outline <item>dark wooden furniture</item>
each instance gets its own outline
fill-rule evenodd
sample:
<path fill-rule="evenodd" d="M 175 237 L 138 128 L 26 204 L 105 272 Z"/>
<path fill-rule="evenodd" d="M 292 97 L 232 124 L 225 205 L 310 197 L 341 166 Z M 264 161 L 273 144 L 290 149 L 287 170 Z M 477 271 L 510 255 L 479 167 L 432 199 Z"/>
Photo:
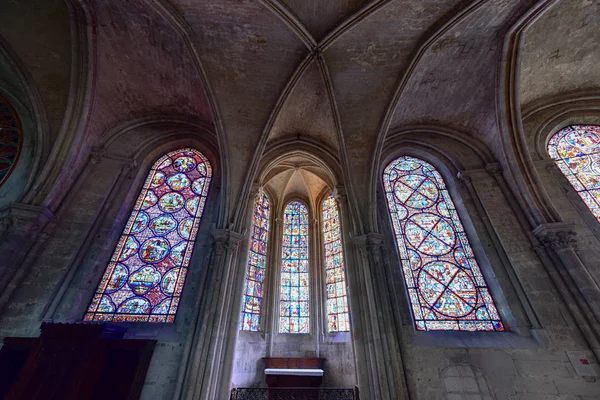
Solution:
<path fill-rule="evenodd" d="M 125 328 L 101 324 L 53 324 L 43 323 L 41 329 L 41 336 L 37 338 L 29 338 L 7 337 L 0 352 L 0 399 L 56 400 L 95 399 L 135 399 L 139 397 L 149 363 L 156 341 L 123 339 Z"/>

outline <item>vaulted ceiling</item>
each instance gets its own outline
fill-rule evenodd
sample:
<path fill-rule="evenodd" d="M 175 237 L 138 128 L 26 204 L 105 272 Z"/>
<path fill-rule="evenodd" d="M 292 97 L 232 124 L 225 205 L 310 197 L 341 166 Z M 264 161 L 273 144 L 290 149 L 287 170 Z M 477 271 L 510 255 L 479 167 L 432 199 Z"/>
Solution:
<path fill-rule="evenodd" d="M 264 150 L 286 139 L 301 139 L 317 143 L 339 159 L 347 182 L 364 194 L 387 131 L 415 124 L 441 125 L 479 138 L 499 159 L 497 108 L 498 71 L 506 32 L 532 7 L 547 6 L 524 33 L 519 60 L 521 69 L 519 94 L 522 104 L 559 92 L 600 88 L 600 21 L 599 2 L 590 0 L 251 0 L 92 0 L 84 2 L 90 11 L 95 39 L 95 78 L 88 134 L 99 140 L 108 129 L 129 119 L 151 115 L 182 115 L 213 124 L 220 137 L 222 150 L 228 154 L 229 184 L 233 192 L 230 208 L 234 207 L 249 171 L 253 173 Z M 367 206 L 368 198 L 359 198 L 359 209 Z M 49 110 L 58 106 L 48 97 Z M 46 74 L 58 73 L 57 66 Z M 63 78 L 56 76 L 57 85 Z"/>

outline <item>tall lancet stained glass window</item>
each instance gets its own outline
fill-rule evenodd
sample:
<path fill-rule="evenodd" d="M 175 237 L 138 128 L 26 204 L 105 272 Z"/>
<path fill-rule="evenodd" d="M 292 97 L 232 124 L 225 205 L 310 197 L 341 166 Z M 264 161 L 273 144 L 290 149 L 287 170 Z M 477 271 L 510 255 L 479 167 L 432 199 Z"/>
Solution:
<path fill-rule="evenodd" d="M 263 279 L 266 261 L 268 233 L 269 229 L 270 206 L 268 198 L 264 193 L 260 193 L 254 205 L 252 231 L 243 296 L 242 314 L 240 324 L 240 329 L 246 331 L 258 331 L 260 326 L 260 316 L 262 299 Z"/>
<path fill-rule="evenodd" d="M 168 153 L 155 162 L 150 171 L 104 274 L 85 316 L 84 321 L 143 322 L 155 322 L 170 323 L 174 321 L 179 302 L 211 179 L 211 166 L 203 154 L 193 148 L 185 148 Z"/>
<path fill-rule="evenodd" d="M 338 204 L 333 196 L 329 196 L 323 203 L 323 229 L 325 253 L 325 262 L 327 294 L 327 306 L 328 332 L 344 332 L 350 330 L 345 275 L 345 268 L 342 247 L 341 228 Z"/>
<path fill-rule="evenodd" d="M 424 330 L 503 331 L 504 327 L 451 198 L 441 175 L 431 164 L 416 158 L 403 156 L 390 163 L 384 171 L 383 178 L 388 206 L 392 220 L 404 275 L 417 329 Z"/>
<path fill-rule="evenodd" d="M 565 128 L 553 135 L 548 144 L 548 153 L 592 212 L 600 223 L 600 126 L 588 125 L 573 125 Z"/>
<path fill-rule="evenodd" d="M 309 218 L 307 207 L 299 201 L 291 201 L 284 210 L 282 258 L 280 295 L 280 310 L 279 333 L 309 333 L 309 280 L 308 239 Z"/>

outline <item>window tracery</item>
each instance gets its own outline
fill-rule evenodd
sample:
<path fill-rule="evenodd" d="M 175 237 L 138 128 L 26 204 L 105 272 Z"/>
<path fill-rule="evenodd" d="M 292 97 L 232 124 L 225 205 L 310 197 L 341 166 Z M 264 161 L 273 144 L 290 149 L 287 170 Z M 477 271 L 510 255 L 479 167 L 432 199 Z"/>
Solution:
<path fill-rule="evenodd" d="M 84 317 L 85 321 L 143 322 L 174 322 L 199 226 L 204 208 L 212 174 L 210 163 L 203 154 L 191 147 L 169 152 L 154 163 L 145 182 L 90 305 Z"/>
<path fill-rule="evenodd" d="M 553 159 L 560 170 L 568 180 L 578 194 L 583 200 L 598 221 L 600 222 L 600 126 L 588 125 L 571 125 L 554 134 L 549 141 L 547 148 L 549 156 Z"/>
<path fill-rule="evenodd" d="M 388 208 L 392 222 L 416 327 L 421 330 L 503 331 L 504 327 L 474 254 L 458 214 L 441 175 L 431 164 L 413 157 L 402 156 L 390 163 L 384 171 L 383 178 Z"/>
<path fill-rule="evenodd" d="M 292 201 L 286 207 L 284 212 L 283 231 L 282 260 L 280 294 L 279 333 L 309 333 L 309 278 L 308 239 L 309 219 L 307 206 L 298 201 Z"/>
<path fill-rule="evenodd" d="M 5 182 L 13 171 L 21 153 L 23 142 L 21 122 L 16 112 L 6 99 L 0 96 L 0 186 Z"/>
<path fill-rule="evenodd" d="M 251 331 L 258 331 L 260 327 L 261 308 L 263 289 L 263 278 L 265 269 L 267 252 L 267 245 L 269 228 L 270 206 L 269 200 L 265 193 L 260 193 L 255 203 L 253 215 L 252 234 L 248 259 L 246 277 L 244 285 L 242 313 L 240 324 L 240 330 Z"/>
<path fill-rule="evenodd" d="M 334 197 L 331 194 L 323 203 L 323 232 L 325 252 L 325 264 L 327 295 L 327 306 L 328 332 L 345 332 L 350 330 L 345 275 L 345 267 L 342 246 L 341 229 L 338 205 Z"/>

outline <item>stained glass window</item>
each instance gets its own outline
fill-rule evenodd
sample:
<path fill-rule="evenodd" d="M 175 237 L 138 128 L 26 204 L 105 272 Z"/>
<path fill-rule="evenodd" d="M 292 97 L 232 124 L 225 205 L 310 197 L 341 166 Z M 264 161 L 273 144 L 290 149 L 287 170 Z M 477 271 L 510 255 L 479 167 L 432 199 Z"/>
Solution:
<path fill-rule="evenodd" d="M 19 157 L 22 146 L 22 130 L 21 123 L 13 107 L 9 104 L 7 100 L 0 96 L 0 186 L 6 181 L 13 170 Z"/>
<path fill-rule="evenodd" d="M 280 314 L 279 333 L 309 333 L 309 285 L 308 234 L 309 220 L 307 207 L 299 201 L 292 201 L 286 207 L 284 213 L 282 259 L 280 297 Z"/>
<path fill-rule="evenodd" d="M 252 233 L 244 287 L 242 312 L 240 324 L 240 329 L 247 331 L 258 331 L 260 324 L 260 317 L 262 297 L 264 269 L 265 269 L 269 224 L 270 206 L 268 198 L 263 192 L 258 197 L 255 203 L 253 216 Z"/>
<path fill-rule="evenodd" d="M 468 240 L 467 236 L 442 177 L 432 165 L 420 159 L 404 156 L 390 163 L 384 171 L 383 178 L 388 207 L 392 220 L 404 275 L 409 294 L 411 306 L 417 329 L 424 330 L 503 331 L 504 327 Z"/>
<path fill-rule="evenodd" d="M 600 126 L 588 125 L 573 125 L 565 128 L 553 135 L 548 144 L 548 153 L 571 184 L 600 223 Z"/>
<path fill-rule="evenodd" d="M 326 285 L 327 289 L 327 306 L 328 328 L 328 332 L 344 332 L 350 330 L 345 277 L 345 270 L 342 246 L 340 217 L 337 202 L 333 196 L 329 196 L 323 203 L 323 229 L 325 252 Z"/>
<path fill-rule="evenodd" d="M 127 223 L 85 316 L 84 321 L 140 322 L 174 322 L 200 221 L 203 212 L 212 174 L 209 162 L 198 150 L 186 148 L 171 152 L 160 158 L 152 167 Z"/>

